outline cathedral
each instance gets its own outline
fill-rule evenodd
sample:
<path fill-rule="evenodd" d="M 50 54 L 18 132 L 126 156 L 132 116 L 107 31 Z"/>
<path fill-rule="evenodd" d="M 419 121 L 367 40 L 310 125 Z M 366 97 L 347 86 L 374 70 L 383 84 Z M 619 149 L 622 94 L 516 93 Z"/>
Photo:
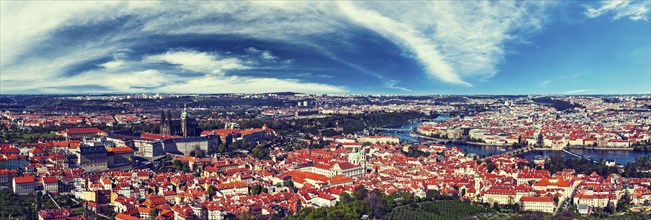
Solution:
<path fill-rule="evenodd" d="M 171 111 L 168 109 L 167 111 L 163 110 L 161 111 L 160 130 L 160 135 L 173 135 L 186 137 L 191 136 L 197 136 L 197 126 L 198 124 L 195 119 L 189 117 L 186 110 L 186 106 L 184 105 L 183 111 L 181 115 L 180 119 L 173 119 L 171 115 Z"/>

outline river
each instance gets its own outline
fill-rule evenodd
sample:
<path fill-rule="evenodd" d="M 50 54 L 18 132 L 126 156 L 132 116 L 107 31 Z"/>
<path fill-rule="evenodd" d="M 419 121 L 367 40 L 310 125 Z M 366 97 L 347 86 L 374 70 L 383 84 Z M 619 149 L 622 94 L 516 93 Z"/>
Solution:
<path fill-rule="evenodd" d="M 601 159 L 614 161 L 618 164 L 626 164 L 635 160 L 635 157 L 647 156 L 651 156 L 651 152 L 642 152 L 619 150 L 603 150 L 581 149 L 570 149 L 570 151 L 579 155 L 583 155 L 592 159 L 597 160 Z M 392 128 L 408 129 L 403 131 L 381 131 L 385 135 L 396 136 L 402 141 L 410 143 L 418 143 L 428 141 L 427 139 L 420 138 L 411 134 L 408 130 L 416 127 L 422 123 L 420 120 L 415 122 L 406 123 L 400 126 L 393 126 Z M 470 153 L 473 153 L 482 156 L 491 156 L 505 151 L 503 148 L 494 146 L 483 146 L 463 144 L 446 144 L 446 146 L 451 147 L 455 146 Z M 555 155 L 562 156 L 569 159 L 574 157 L 562 151 L 533 151 L 519 156 L 531 160 L 538 155 L 550 156 Z M 449 116 L 441 115 L 430 121 L 444 121 L 449 119 Z"/>

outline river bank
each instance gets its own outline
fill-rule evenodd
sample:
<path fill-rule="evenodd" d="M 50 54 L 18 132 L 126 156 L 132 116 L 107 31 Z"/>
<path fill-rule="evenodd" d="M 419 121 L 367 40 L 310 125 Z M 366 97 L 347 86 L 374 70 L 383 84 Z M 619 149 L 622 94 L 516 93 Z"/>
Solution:
<path fill-rule="evenodd" d="M 635 149 L 632 147 L 623 148 L 619 147 L 601 147 L 583 146 L 571 146 L 566 148 L 573 149 L 577 149 L 596 150 L 603 150 L 620 151 L 632 151 Z"/>
<path fill-rule="evenodd" d="M 433 140 L 433 141 L 446 143 L 450 142 L 456 144 L 463 144 L 481 146 L 486 146 L 505 147 L 509 145 L 507 144 L 492 144 L 480 142 L 472 142 L 459 139 L 450 139 L 438 138 L 432 137 L 417 133 L 415 130 L 411 130 L 409 135 L 413 135 L 423 139 Z"/>
<path fill-rule="evenodd" d="M 473 144 L 465 144 L 460 141 L 451 141 L 447 139 L 443 139 L 416 135 L 410 131 L 423 122 L 411 122 L 406 123 L 401 126 L 394 126 L 401 129 L 399 130 L 382 131 L 383 135 L 398 137 L 402 142 L 413 143 L 439 142 L 444 143 L 448 147 L 457 147 L 468 152 L 481 156 L 490 156 L 506 152 L 508 148 L 504 146 Z M 634 161 L 636 157 L 651 156 L 651 152 L 638 151 L 618 148 L 612 149 L 599 149 L 570 147 L 568 150 L 576 154 L 591 158 L 595 160 L 603 159 L 613 161 L 619 164 L 625 164 Z M 559 156 L 567 158 L 576 158 L 561 150 L 553 151 L 551 149 L 537 148 L 535 150 L 518 156 L 532 161 L 538 155 L 550 157 L 553 156 Z M 436 121 L 445 121 L 450 117 L 440 116 L 431 120 Z"/>
<path fill-rule="evenodd" d="M 420 138 L 432 140 L 439 142 L 443 142 L 446 143 L 450 142 L 456 144 L 464 144 L 480 146 L 488 146 L 505 147 L 509 147 L 511 144 L 501 144 L 497 143 L 493 144 L 480 142 L 464 141 L 466 140 L 456 139 L 436 138 L 421 134 L 416 131 L 416 129 L 410 130 L 410 134 L 417 136 Z M 632 151 L 635 149 L 632 147 L 605 147 L 583 146 L 570 146 L 566 148 L 573 149 L 599 150 L 609 150 Z M 535 148 L 538 150 L 553 150 L 550 148 Z"/>

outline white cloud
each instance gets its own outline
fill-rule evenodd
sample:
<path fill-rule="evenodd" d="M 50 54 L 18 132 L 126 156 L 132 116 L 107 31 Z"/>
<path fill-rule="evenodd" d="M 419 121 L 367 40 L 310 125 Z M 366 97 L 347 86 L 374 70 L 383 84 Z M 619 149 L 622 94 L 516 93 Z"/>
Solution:
<path fill-rule="evenodd" d="M 179 51 L 175 50 L 160 54 L 148 56 L 140 60 L 121 60 L 127 55 L 122 53 L 113 60 L 97 65 L 104 68 L 89 70 L 78 74 L 60 78 L 56 81 L 48 78 L 34 79 L 29 79 L 30 83 L 3 85 L 2 91 L 9 93 L 18 93 L 26 91 L 52 93 L 77 93 L 81 91 L 74 89 L 85 86 L 102 88 L 99 90 L 83 91 L 93 93 L 106 93 L 110 92 L 129 93 L 151 92 L 174 93 L 252 93 L 289 91 L 311 93 L 344 93 L 348 91 L 345 87 L 325 84 L 308 82 L 296 79 L 282 79 L 265 77 L 261 78 L 234 76 L 224 76 L 226 72 L 250 68 L 254 66 L 244 66 L 244 63 L 253 63 L 248 61 L 233 57 L 229 57 L 190 50 Z M 190 75 L 177 75 L 175 70 L 153 69 L 145 68 L 153 63 L 160 62 L 178 65 L 180 68 L 197 72 Z"/>
<path fill-rule="evenodd" d="M 261 53 L 262 60 L 263 59 L 269 61 L 274 61 L 278 59 L 279 58 L 275 56 L 269 51 L 265 51 Z"/>
<path fill-rule="evenodd" d="M 362 24 L 380 33 L 393 40 L 415 54 L 417 59 L 426 67 L 426 71 L 444 82 L 461 85 L 470 85 L 466 79 L 487 79 L 493 77 L 499 70 L 500 64 L 504 62 L 505 51 L 504 46 L 506 42 L 519 40 L 540 29 L 546 18 L 544 11 L 549 6 L 547 2 L 490 1 L 433 1 L 428 3 L 418 2 L 401 2 L 398 7 L 394 2 L 376 2 L 361 6 L 351 3 L 338 2 L 343 14 L 347 15 L 352 20 Z"/>
<path fill-rule="evenodd" d="M 616 0 L 612 1 L 610 0 L 608 1 L 602 1 L 600 6 L 598 8 L 588 7 L 584 13 L 587 17 L 591 18 L 595 18 L 607 14 L 614 14 L 613 20 L 618 20 L 622 18 L 627 18 L 634 21 L 642 21 L 640 20 L 649 21 L 649 10 L 651 3 L 651 1 L 645 0 L 638 1 L 620 0 Z"/>
<path fill-rule="evenodd" d="M 267 50 L 261 50 L 253 47 L 249 47 L 245 49 L 246 52 L 254 56 L 257 56 L 261 58 L 262 60 L 270 62 L 276 62 L 280 58 L 272 54 L 272 52 Z"/>
<path fill-rule="evenodd" d="M 122 66 L 124 66 L 125 62 L 123 61 L 117 60 L 113 60 L 115 61 L 111 61 L 101 64 L 100 65 L 100 66 L 107 69 L 111 69 L 118 68 Z"/>
<path fill-rule="evenodd" d="M 0 65 L 12 62 L 16 56 L 33 46 L 33 42 L 42 41 L 51 32 L 57 28 L 68 25 L 67 21 L 74 19 L 79 19 L 74 22 L 85 23 L 97 19 L 101 19 L 109 14 L 99 12 L 115 7 L 120 3 L 116 1 L 104 1 L 88 3 L 72 2 L 61 1 L 54 4 L 35 1 L 0 1 L 0 33 L 0 46 L 2 49 L 2 59 L 0 59 Z M 91 14 L 95 16 L 83 16 Z"/>
<path fill-rule="evenodd" d="M 332 59 L 366 74 L 374 76 L 389 85 L 393 85 L 386 77 L 358 66 L 337 55 L 333 48 L 346 46 L 357 28 L 361 26 L 378 33 L 401 47 L 422 64 L 426 72 L 435 79 L 449 84 L 468 86 L 472 80 L 490 78 L 498 72 L 500 63 L 504 62 L 504 43 L 518 38 L 522 30 L 539 29 L 545 18 L 540 12 L 545 6 L 537 2 L 497 1 L 467 2 L 438 1 L 428 2 L 306 2 L 298 3 L 261 1 L 245 2 L 216 2 L 209 4 L 201 2 L 112 1 L 98 2 L 60 2 L 46 6 L 38 2 L 0 1 L 1 11 L 0 64 L 2 71 L 3 92 L 7 87 L 32 89 L 39 85 L 46 88 L 50 84 L 55 85 L 65 77 L 78 78 L 91 73 L 71 77 L 67 71 L 76 65 L 113 56 L 114 60 L 98 65 L 103 68 L 93 81 L 109 77 L 127 77 L 131 75 L 139 79 L 149 67 L 138 67 L 138 64 L 169 63 L 189 71 L 222 75 L 229 71 L 255 68 L 262 63 L 235 56 L 189 50 L 175 50 L 160 54 L 149 55 L 137 62 L 127 58 L 131 44 L 145 40 L 152 35 L 161 36 L 181 37 L 185 34 L 199 35 L 204 34 L 241 37 L 266 42 L 296 45 L 322 52 Z M 32 47 L 50 43 L 57 30 L 109 21 L 121 24 L 117 30 L 83 42 L 60 45 L 60 56 L 23 58 L 31 52 L 38 51 Z M 272 51 L 252 48 L 260 61 L 282 65 L 293 64 L 293 59 L 282 60 Z M 195 80 L 176 76 L 163 69 L 153 69 L 164 75 L 180 81 Z M 325 45 L 321 42 L 324 38 L 339 39 L 342 45 Z M 290 80 L 284 84 L 291 85 L 308 82 Z M 245 78 L 238 78 L 239 82 L 256 82 Z M 31 65 L 22 65 L 19 61 L 23 61 Z M 114 83 L 127 83 L 119 80 Z M 127 16 L 127 20 L 118 20 Z M 125 89 L 117 86 L 111 88 Z M 128 84 L 125 87 L 138 85 Z M 134 51 L 138 54 L 144 51 Z"/>
<path fill-rule="evenodd" d="M 365 26 L 401 44 L 410 49 L 425 66 L 429 73 L 441 80 L 448 83 L 470 86 L 470 84 L 460 79 L 460 77 L 444 59 L 434 44 L 430 43 L 419 33 L 412 27 L 406 24 L 397 22 L 374 11 L 359 8 L 350 2 L 343 2 L 339 1 L 337 5 L 344 15 L 348 16 L 348 18 Z"/>
<path fill-rule="evenodd" d="M 403 87 L 398 86 L 396 85 L 400 82 L 396 80 L 389 80 L 385 82 L 385 87 L 392 89 L 400 90 L 406 92 L 412 92 L 413 90 Z"/>
<path fill-rule="evenodd" d="M 206 77 L 196 78 L 180 84 L 174 84 L 157 89 L 161 92 L 182 93 L 250 93 L 273 92 L 285 92 L 289 91 L 307 93 L 344 93 L 349 91 L 343 87 L 317 83 L 310 83 L 292 79 L 260 78 L 253 78 L 233 76 L 227 77 L 204 76 Z"/>
<path fill-rule="evenodd" d="M 144 59 L 147 62 L 162 62 L 179 65 L 181 68 L 192 71 L 206 73 L 218 74 L 220 75 L 229 70 L 234 70 L 249 69 L 250 67 L 246 66 L 242 60 L 233 57 L 220 59 L 217 55 L 208 53 L 189 50 L 182 51 L 169 51 L 164 54 L 149 56 Z"/>
<path fill-rule="evenodd" d="M 106 92 L 146 92 L 152 90 L 149 88 L 154 88 L 162 86 L 171 81 L 178 79 L 180 78 L 175 75 L 161 73 L 159 70 L 149 69 L 138 71 L 130 71 L 107 69 L 101 69 L 86 72 L 73 76 L 67 77 L 63 77 L 57 80 L 52 80 L 44 79 L 31 81 L 31 84 L 18 84 L 6 86 L 3 85 L 3 91 L 10 93 L 29 91 L 29 92 L 38 91 L 64 93 L 78 93 L 81 91 L 66 89 L 70 87 L 87 86 L 98 86 L 110 89 L 109 91 L 82 91 L 85 92 L 97 93 Z"/>

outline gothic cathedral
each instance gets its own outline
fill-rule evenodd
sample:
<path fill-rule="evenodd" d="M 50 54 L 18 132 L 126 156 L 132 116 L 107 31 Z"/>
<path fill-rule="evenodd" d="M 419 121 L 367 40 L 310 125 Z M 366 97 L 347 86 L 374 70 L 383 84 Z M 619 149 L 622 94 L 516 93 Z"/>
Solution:
<path fill-rule="evenodd" d="M 186 137 L 191 136 L 197 136 L 197 126 L 198 124 L 195 119 L 189 117 L 188 115 L 186 106 L 184 105 L 183 111 L 181 115 L 180 119 L 173 119 L 171 115 L 171 111 L 168 109 L 167 111 L 163 110 L 161 111 L 160 130 L 160 135 L 173 135 Z"/>

